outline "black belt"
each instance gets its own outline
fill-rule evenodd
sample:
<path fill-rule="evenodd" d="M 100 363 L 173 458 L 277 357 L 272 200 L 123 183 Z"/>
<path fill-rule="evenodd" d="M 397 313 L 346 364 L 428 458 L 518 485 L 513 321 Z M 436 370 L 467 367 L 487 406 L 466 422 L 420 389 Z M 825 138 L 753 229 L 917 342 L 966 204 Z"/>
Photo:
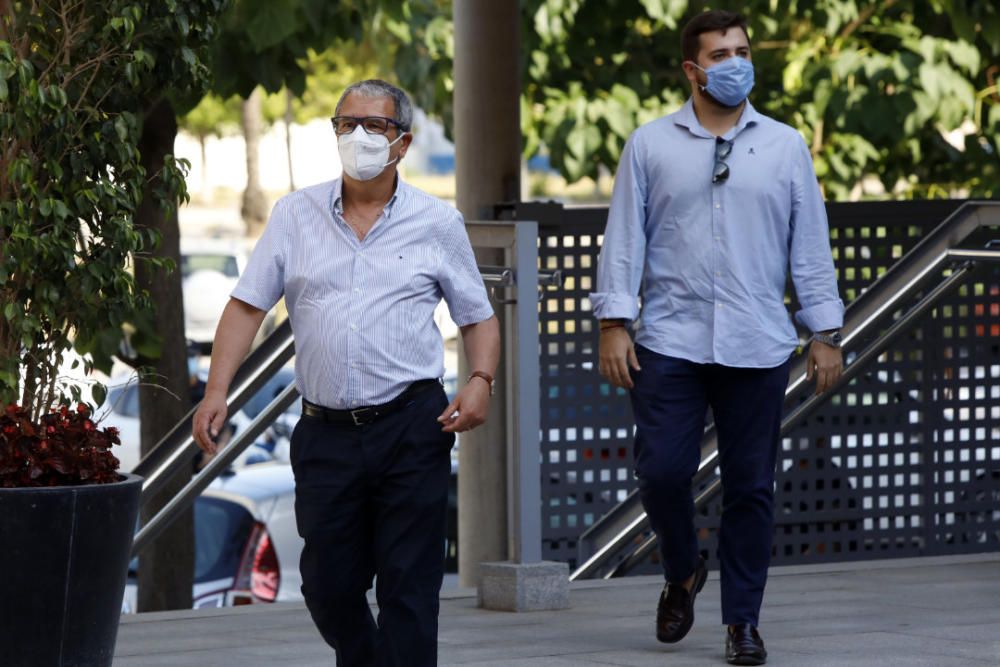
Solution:
<path fill-rule="evenodd" d="M 426 379 L 414 382 L 398 396 L 389 402 L 380 405 L 368 406 L 352 409 L 332 409 L 317 405 L 302 399 L 303 415 L 320 419 L 332 423 L 339 423 L 359 426 L 371 423 L 400 409 L 420 393 L 432 387 L 442 387 L 440 381 L 435 379 Z"/>

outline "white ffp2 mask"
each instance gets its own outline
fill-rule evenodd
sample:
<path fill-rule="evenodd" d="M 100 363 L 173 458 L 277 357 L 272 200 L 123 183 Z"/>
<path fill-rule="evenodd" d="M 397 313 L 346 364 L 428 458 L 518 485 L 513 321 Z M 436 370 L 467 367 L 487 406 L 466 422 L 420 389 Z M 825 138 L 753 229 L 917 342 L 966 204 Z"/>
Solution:
<path fill-rule="evenodd" d="M 388 160 L 391 145 L 399 141 L 405 133 L 401 133 L 391 144 L 384 135 L 374 134 L 368 134 L 359 124 L 351 133 L 338 136 L 338 148 L 344 172 L 353 179 L 361 181 L 368 181 L 378 176 L 388 166 L 399 159 Z"/>

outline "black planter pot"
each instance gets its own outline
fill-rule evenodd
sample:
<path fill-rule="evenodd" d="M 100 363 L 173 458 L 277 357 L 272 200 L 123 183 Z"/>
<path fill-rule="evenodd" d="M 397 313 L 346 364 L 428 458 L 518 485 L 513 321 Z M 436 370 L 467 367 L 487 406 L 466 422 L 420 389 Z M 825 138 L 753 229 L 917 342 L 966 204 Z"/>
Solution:
<path fill-rule="evenodd" d="M 120 482 L 109 484 L 40 488 L 0 489 L 0 573 L 4 582 L 0 590 L 0 660 L 7 667 L 92 667 L 111 666 L 137 515 L 142 478 L 126 474 Z"/>

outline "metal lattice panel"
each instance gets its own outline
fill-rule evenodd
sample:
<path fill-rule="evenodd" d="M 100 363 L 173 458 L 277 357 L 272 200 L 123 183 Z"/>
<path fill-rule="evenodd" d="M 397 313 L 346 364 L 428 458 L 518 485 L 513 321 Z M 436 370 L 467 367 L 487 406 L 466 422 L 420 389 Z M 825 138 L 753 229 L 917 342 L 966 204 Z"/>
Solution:
<path fill-rule="evenodd" d="M 1000 400 L 1000 271 L 980 267 L 968 282 L 786 438 L 782 440 L 778 466 L 774 563 L 791 563 L 995 550 L 1000 546 L 1000 483 Z M 576 563 L 576 541 L 579 534 L 634 489 L 631 414 L 626 394 L 610 386 L 597 374 L 597 332 L 587 295 L 592 291 L 606 208 L 566 209 L 554 204 L 518 205 L 517 218 L 539 220 L 541 269 L 562 269 L 565 279 L 563 289 L 546 294 L 540 305 L 543 558 Z M 842 296 L 848 303 L 961 203 L 957 202 L 893 202 L 830 205 L 831 238 Z M 713 563 L 720 505 L 717 498 L 696 519 L 704 555 Z M 644 571 L 658 570 L 652 561 Z"/>
<path fill-rule="evenodd" d="M 544 269 L 563 271 L 563 288 L 546 295 L 540 305 L 540 330 L 542 389 L 541 395 L 543 514 L 543 558 L 566 561 L 575 560 L 577 536 L 612 506 L 624 499 L 633 486 L 631 413 L 625 393 L 608 385 L 596 372 L 597 328 L 590 309 L 588 294 L 593 291 L 597 259 L 606 214 L 602 209 L 573 211 L 573 227 L 540 225 L 540 265 Z"/>

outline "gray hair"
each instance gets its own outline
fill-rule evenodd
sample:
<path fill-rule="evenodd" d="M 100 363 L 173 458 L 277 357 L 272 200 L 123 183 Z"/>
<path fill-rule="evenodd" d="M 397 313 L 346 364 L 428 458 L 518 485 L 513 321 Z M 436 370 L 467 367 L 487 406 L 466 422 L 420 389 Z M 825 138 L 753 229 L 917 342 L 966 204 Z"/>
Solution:
<path fill-rule="evenodd" d="M 393 100 L 395 109 L 394 118 L 404 132 L 410 132 L 412 120 L 412 106 L 409 98 L 403 90 L 385 81 L 377 79 L 372 79 L 353 83 L 345 89 L 336 106 L 335 115 L 339 116 L 344 102 L 350 94 L 354 93 L 367 98 L 378 98 L 387 97 Z"/>

